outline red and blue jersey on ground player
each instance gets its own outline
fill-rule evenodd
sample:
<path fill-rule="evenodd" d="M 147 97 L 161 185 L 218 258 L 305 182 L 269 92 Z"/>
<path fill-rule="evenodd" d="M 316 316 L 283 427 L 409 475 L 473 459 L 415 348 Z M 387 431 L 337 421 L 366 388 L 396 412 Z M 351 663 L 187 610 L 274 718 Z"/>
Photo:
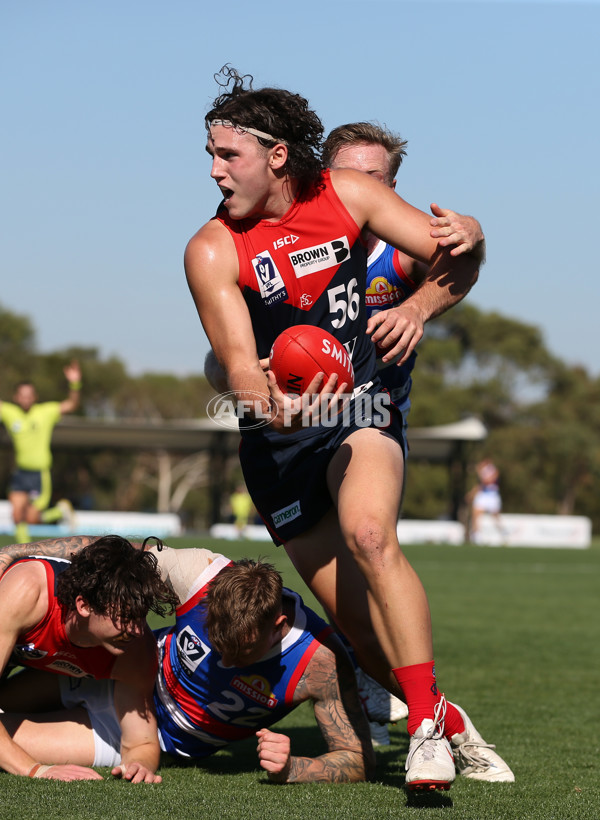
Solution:
<path fill-rule="evenodd" d="M 206 757 L 232 742 L 254 735 L 257 730 L 275 723 L 295 708 L 294 695 L 298 683 L 314 653 L 332 629 L 303 603 L 299 595 L 284 588 L 284 595 L 292 597 L 295 607 L 294 623 L 287 635 L 260 661 L 249 667 L 224 667 L 219 654 L 211 646 L 206 630 L 202 601 L 209 583 L 229 561 L 221 556 L 202 573 L 202 585 L 194 596 L 177 610 L 175 627 L 156 632 L 159 644 L 159 673 L 155 689 L 155 703 L 162 749 L 170 754 L 193 758 Z"/>
<path fill-rule="evenodd" d="M 19 635 L 12 656 L 12 660 L 22 665 L 73 677 L 92 677 L 96 679 L 109 679 L 117 656 L 100 647 L 79 647 L 72 643 L 66 635 L 64 619 L 65 615 L 64 609 L 56 597 L 57 580 L 61 572 L 68 568 L 71 562 L 63 559 L 33 556 L 14 563 L 7 571 L 20 564 L 37 561 L 45 568 L 47 582 L 48 608 L 43 619 L 31 629 Z"/>
<path fill-rule="evenodd" d="M 380 311 L 396 307 L 404 302 L 416 290 L 416 285 L 404 272 L 396 249 L 380 240 L 368 257 L 367 266 L 366 306 L 368 318 Z M 412 383 L 411 375 L 417 355 L 415 351 L 401 367 L 395 364 L 381 365 L 378 374 L 384 387 L 388 389 L 393 401 L 405 416 L 411 406 L 409 396 Z"/>

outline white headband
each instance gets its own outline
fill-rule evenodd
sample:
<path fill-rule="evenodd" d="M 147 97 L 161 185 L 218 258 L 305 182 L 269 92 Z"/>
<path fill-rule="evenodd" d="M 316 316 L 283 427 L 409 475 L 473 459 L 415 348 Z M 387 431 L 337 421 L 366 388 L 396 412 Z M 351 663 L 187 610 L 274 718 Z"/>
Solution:
<path fill-rule="evenodd" d="M 267 133 L 250 127 L 235 124 L 228 120 L 216 119 L 209 122 L 209 127 L 220 125 L 224 127 L 233 128 L 256 137 L 277 143 L 281 143 L 287 145 L 287 141 L 282 139 L 278 139 Z"/>

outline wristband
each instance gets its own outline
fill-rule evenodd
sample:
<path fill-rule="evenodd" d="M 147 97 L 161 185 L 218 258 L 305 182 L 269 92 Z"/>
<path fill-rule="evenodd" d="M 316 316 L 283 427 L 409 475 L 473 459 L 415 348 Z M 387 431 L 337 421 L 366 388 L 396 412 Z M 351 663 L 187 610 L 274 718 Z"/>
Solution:
<path fill-rule="evenodd" d="M 33 774 L 30 772 L 28 776 L 35 778 L 41 778 L 49 769 L 53 767 L 52 765 L 40 764 L 36 764 L 32 770 Z"/>
<path fill-rule="evenodd" d="M 53 766 L 51 765 L 37 763 L 31 769 L 27 776 L 31 778 L 40 778 Z"/>
<path fill-rule="evenodd" d="M 69 388 L 74 391 L 78 391 L 81 390 L 82 384 L 81 380 L 77 380 L 79 381 L 75 381 L 69 382 Z"/>

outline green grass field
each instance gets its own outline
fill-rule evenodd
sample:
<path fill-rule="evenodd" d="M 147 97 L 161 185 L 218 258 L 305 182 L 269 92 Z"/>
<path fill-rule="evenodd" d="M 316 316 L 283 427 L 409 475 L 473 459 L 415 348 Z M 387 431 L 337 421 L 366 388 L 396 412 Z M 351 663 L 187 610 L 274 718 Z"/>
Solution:
<path fill-rule="evenodd" d="M 485 784 L 458 778 L 449 792 L 421 798 L 410 798 L 403 789 L 403 765 L 407 748 L 404 722 L 392 728 L 392 745 L 379 750 L 376 782 L 366 784 L 274 786 L 257 767 L 254 741 L 242 742 L 200 764 L 184 767 L 165 761 L 161 786 L 136 786 L 108 779 L 104 782 L 70 784 L 0 775 L 0 818 L 60 818 L 64 820 L 189 818 L 263 820 L 313 820 L 411 818 L 439 815 L 457 820 L 598 820 L 600 816 L 600 747 L 596 695 L 600 674 L 600 543 L 587 550 L 481 548 L 420 545 L 405 549 L 428 591 L 433 616 L 438 682 L 449 698 L 461 703 L 483 735 L 511 765 L 516 776 L 515 784 Z M 173 546 L 209 546 L 234 558 L 250 555 L 272 561 L 282 571 L 285 584 L 302 591 L 307 601 L 318 608 L 291 566 L 284 551 L 266 543 L 217 542 L 206 539 L 177 539 Z M 278 725 L 292 737 L 292 750 L 300 754 L 317 754 L 323 747 L 309 705 L 305 704 Z"/>

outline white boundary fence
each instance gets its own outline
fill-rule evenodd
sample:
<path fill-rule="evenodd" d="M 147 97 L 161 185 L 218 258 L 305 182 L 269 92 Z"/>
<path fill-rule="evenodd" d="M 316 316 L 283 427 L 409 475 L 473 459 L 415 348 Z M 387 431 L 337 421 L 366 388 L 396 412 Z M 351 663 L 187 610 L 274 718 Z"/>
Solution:
<path fill-rule="evenodd" d="M 590 519 L 580 516 L 525 515 L 505 513 L 500 515 L 500 530 L 492 516 L 483 515 L 478 543 L 483 546 L 538 547 L 584 549 L 591 545 L 592 529 Z M 173 514 L 121 512 L 76 511 L 74 524 L 72 528 L 62 523 L 58 525 L 37 525 L 29 528 L 33 538 L 58 537 L 74 533 L 94 535 L 116 533 L 126 536 L 145 537 L 152 534 L 162 538 L 184 535 L 179 517 Z M 426 543 L 461 545 L 466 541 L 463 524 L 453 521 L 400 520 L 397 529 L 398 538 L 401 544 Z M 0 504 L 0 534 L 10 535 L 14 531 L 9 502 L 2 500 Z M 233 524 L 218 524 L 211 527 L 210 534 L 213 538 L 236 539 L 239 535 Z M 267 529 L 262 525 L 250 525 L 245 530 L 244 537 L 252 541 L 271 541 Z"/>
<path fill-rule="evenodd" d="M 577 549 L 589 548 L 591 541 L 592 531 L 590 519 L 580 516 L 565 516 L 502 514 L 500 518 L 501 531 L 497 529 L 495 520 L 489 515 L 482 516 L 480 537 L 477 544 L 485 546 L 572 548 Z M 460 522 L 450 521 L 400 520 L 397 527 L 398 538 L 401 544 L 426 543 L 460 545 L 466 542 L 465 528 Z M 218 524 L 211 527 L 210 534 L 213 538 L 237 539 L 239 534 L 233 524 Z M 244 532 L 244 538 L 255 541 L 271 541 L 266 527 L 262 525 L 250 525 Z"/>
<path fill-rule="evenodd" d="M 75 511 L 75 519 L 71 528 L 63 522 L 57 525 L 30 525 L 30 533 L 33 538 L 56 537 L 77 533 L 88 535 L 101 535 L 114 533 L 125 536 L 145 537 L 151 535 L 162 538 L 183 535 L 180 518 L 174 514 L 119 512 Z M 0 501 L 0 534 L 10 535 L 15 531 L 11 516 L 9 501 Z"/>

